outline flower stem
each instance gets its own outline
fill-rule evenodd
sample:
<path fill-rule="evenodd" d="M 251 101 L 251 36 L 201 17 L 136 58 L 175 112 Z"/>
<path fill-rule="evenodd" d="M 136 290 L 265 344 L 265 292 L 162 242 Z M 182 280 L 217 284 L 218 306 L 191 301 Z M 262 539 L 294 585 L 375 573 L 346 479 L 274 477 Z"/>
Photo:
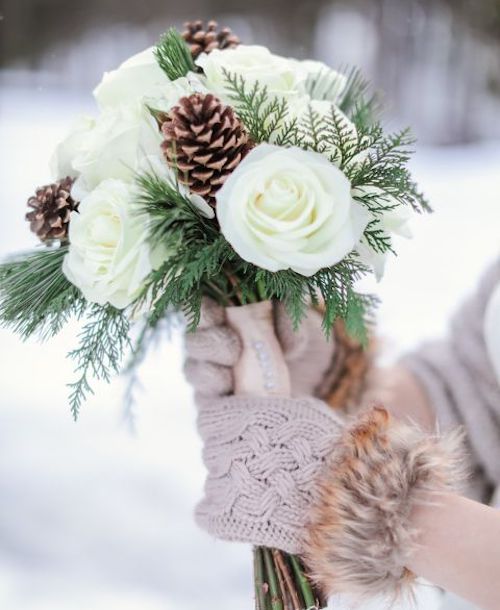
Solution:
<path fill-rule="evenodd" d="M 309 581 L 304 573 L 297 557 L 289 554 L 289 557 L 295 576 L 296 581 L 302 594 L 307 610 L 312 609 L 318 609 L 318 604 Z"/>
<path fill-rule="evenodd" d="M 284 576 L 277 561 L 277 557 L 276 553 L 279 552 L 275 549 L 272 549 L 271 551 L 274 568 L 278 581 L 280 591 L 283 602 L 284 608 L 287 609 L 290 607 L 289 600 L 290 602 L 289 593 Z"/>
<path fill-rule="evenodd" d="M 254 547 L 254 563 L 255 585 L 256 606 L 256 610 L 270 610 L 269 598 L 267 594 L 266 586 L 264 580 L 264 564 L 262 552 L 262 547 Z"/>
<path fill-rule="evenodd" d="M 280 591 L 278 579 L 276 573 L 271 551 L 269 548 L 263 547 L 262 550 L 271 596 L 271 606 L 272 610 L 284 610 L 283 599 Z"/>
<path fill-rule="evenodd" d="M 284 581 L 286 590 L 290 599 L 293 610 L 303 610 L 303 605 L 300 599 L 288 566 L 283 556 L 282 552 L 277 549 L 272 550 L 274 560 L 278 572 L 282 577 Z"/>

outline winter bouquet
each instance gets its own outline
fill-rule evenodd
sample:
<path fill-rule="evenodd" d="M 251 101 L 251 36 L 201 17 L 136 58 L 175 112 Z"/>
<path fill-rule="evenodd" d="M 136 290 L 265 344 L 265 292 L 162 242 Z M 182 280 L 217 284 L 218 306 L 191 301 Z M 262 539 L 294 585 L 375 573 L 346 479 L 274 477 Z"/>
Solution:
<path fill-rule="evenodd" d="M 236 393 L 287 394 L 289 381 L 270 318 L 270 301 L 282 301 L 296 328 L 309 306 L 321 303 L 326 335 L 337 319 L 343 320 L 348 333 L 363 343 L 366 339 L 366 321 L 375 299 L 356 290 L 358 280 L 368 274 L 381 275 L 395 233 L 405 232 L 410 213 L 427 207 L 407 169 L 412 140 L 407 130 L 387 136 L 376 119 L 377 101 L 356 69 L 342 74 L 317 61 L 301 61 L 277 56 L 264 47 L 243 44 L 228 30 L 194 21 L 181 33 L 171 28 L 155 46 L 131 58 L 104 76 L 94 93 L 99 111 L 95 117 L 83 116 L 56 149 L 52 162 L 53 182 L 36 190 L 28 202 L 27 221 L 42 243 L 32 251 L 14 256 L 0 266 L 0 320 L 25 338 L 36 334 L 44 340 L 56 334 L 70 317 L 83 321 L 79 345 L 69 355 L 76 363 L 77 378 L 70 386 L 70 406 L 75 419 L 94 378 L 107 379 L 120 369 L 123 354 L 130 352 L 136 364 L 162 321 L 182 313 L 189 329 L 197 328 L 203 298 L 210 297 L 227 308 L 229 321 L 241 334 L 244 350 L 236 372 Z M 255 549 L 256 595 L 259 610 L 313 607 L 322 604 L 297 558 L 270 549 Z"/>

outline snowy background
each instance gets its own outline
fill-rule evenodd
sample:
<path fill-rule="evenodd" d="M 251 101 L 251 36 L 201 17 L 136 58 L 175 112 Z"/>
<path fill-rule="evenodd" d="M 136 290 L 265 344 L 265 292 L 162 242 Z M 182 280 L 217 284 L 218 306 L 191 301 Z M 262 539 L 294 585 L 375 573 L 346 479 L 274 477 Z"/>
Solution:
<path fill-rule="evenodd" d="M 122 412 L 123 382 L 117 379 L 109 386 L 96 386 L 96 395 L 87 402 L 77 425 L 72 421 L 67 404 L 65 383 L 74 377 L 65 353 L 74 345 L 78 328 L 71 326 L 48 344 L 22 343 L 9 332 L 0 331 L 0 609 L 13 610 L 147 610 L 252 609 L 250 549 L 213 540 L 195 528 L 191 511 L 201 493 L 204 473 L 200 458 L 201 447 L 194 428 L 195 411 L 191 393 L 182 376 L 182 337 L 164 337 L 141 368 L 134 433 Z M 378 323 L 387 360 L 428 337 L 444 334 L 450 313 L 474 286 L 482 269 L 500 252 L 500 141 L 475 139 L 470 144 L 436 146 L 432 133 L 440 115 L 429 111 L 434 119 L 416 121 L 417 129 L 424 137 L 413 163 L 414 173 L 435 209 L 435 214 L 414 220 L 414 240 L 398 242 L 399 257 L 390 262 L 383 282 L 376 288 L 382 298 Z M 35 69 L 25 62 L 0 72 L 0 256 L 35 245 L 24 219 L 24 203 L 35 185 L 47 183 L 49 155 L 77 113 L 93 109 L 87 81 L 151 41 L 145 29 L 127 37 L 121 29 L 105 36 L 95 32 L 64 50 L 56 46 Z M 360 43 L 376 45 L 359 22 L 350 20 L 351 47 L 360 59 L 367 56 Z M 442 82 L 436 77 L 426 83 L 424 108 L 444 107 Z M 421 587 L 419 609 L 438 610 L 444 601 L 433 588 Z M 480 118 L 500 115 L 489 94 L 482 105 L 475 99 L 474 115 L 485 109 Z M 459 600 L 444 600 L 446 610 L 466 609 Z M 324 21 L 317 36 L 325 41 L 328 31 Z M 342 610 L 342 600 L 334 600 L 332 607 Z M 485 127 L 475 119 L 478 133 Z M 450 137 L 454 142 L 471 138 Z M 413 96 L 404 92 L 409 105 Z"/>

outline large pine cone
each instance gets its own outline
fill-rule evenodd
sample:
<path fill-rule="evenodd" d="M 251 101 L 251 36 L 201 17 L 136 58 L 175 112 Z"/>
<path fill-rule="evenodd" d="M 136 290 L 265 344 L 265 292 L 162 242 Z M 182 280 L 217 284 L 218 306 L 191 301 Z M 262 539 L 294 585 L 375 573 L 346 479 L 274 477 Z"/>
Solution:
<path fill-rule="evenodd" d="M 178 180 L 188 187 L 192 193 L 200 195 L 213 205 L 215 201 L 215 194 L 229 175 L 251 148 L 249 137 L 242 124 L 231 107 L 225 105 L 217 98 L 211 94 L 196 93 L 188 97 L 181 98 L 177 106 L 171 109 L 167 116 L 167 120 L 161 125 L 164 138 L 162 146 L 168 164 L 178 171 Z"/>
<path fill-rule="evenodd" d="M 218 23 L 213 20 L 209 21 L 206 26 L 199 20 L 184 23 L 185 29 L 182 36 L 189 46 L 193 59 L 196 59 L 200 54 L 204 52 L 208 53 L 215 49 L 221 49 L 234 48 L 240 44 L 239 38 L 228 28 L 218 29 Z"/>
<path fill-rule="evenodd" d="M 29 221 L 31 230 L 38 236 L 41 241 L 63 240 L 67 239 L 70 216 L 70 213 L 78 208 L 78 203 L 73 200 L 70 193 L 74 179 L 67 177 L 59 181 L 38 188 L 35 195 L 29 198 L 27 204 L 32 210 L 26 214 L 26 220 Z"/>

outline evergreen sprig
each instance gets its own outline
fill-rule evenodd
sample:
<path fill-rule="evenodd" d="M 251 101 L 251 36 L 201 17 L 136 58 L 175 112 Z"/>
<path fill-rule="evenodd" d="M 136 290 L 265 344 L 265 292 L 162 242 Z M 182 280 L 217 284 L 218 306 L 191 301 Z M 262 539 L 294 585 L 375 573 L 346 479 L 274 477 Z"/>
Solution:
<path fill-rule="evenodd" d="M 88 395 L 94 393 L 91 384 L 92 379 L 102 380 L 109 382 L 113 374 L 119 373 L 122 360 L 125 352 L 130 347 L 129 330 L 129 321 L 124 312 L 115 308 L 110 305 L 102 306 L 94 304 L 88 307 L 87 320 L 79 335 L 79 346 L 67 355 L 76 362 L 76 372 L 78 377 L 73 383 L 69 384 L 70 392 L 69 398 L 71 411 L 76 421 L 82 404 Z"/>
<path fill-rule="evenodd" d="M 285 98 L 269 94 L 267 87 L 261 85 L 257 82 L 250 86 L 246 84 L 245 79 L 240 75 L 234 74 L 223 68 L 223 73 L 229 97 L 239 117 L 245 125 L 254 143 L 268 142 L 283 146 L 289 146 L 294 145 L 298 137 L 298 126 L 296 118 L 290 118 L 289 104 Z"/>
<path fill-rule="evenodd" d="M 175 28 L 171 28 L 162 36 L 154 51 L 157 62 L 166 74 L 168 78 L 172 81 L 185 76 L 190 72 L 196 72 L 197 68 L 194 63 L 190 49 L 180 34 Z"/>
<path fill-rule="evenodd" d="M 0 265 L 0 324 L 11 329 L 25 339 L 35 335 L 45 341 L 58 333 L 71 316 L 81 317 L 85 309 L 86 302 L 77 288 L 67 280 L 62 271 L 62 263 L 67 251 L 67 245 L 54 248 L 44 248 L 19 255 Z"/>
<path fill-rule="evenodd" d="M 137 175 L 137 184 L 139 188 L 139 193 L 136 199 L 137 213 L 142 216 L 147 228 L 151 244 L 156 248 L 160 244 L 166 249 L 177 247 L 180 241 L 187 243 L 194 235 L 195 239 L 205 236 L 208 232 L 213 238 L 219 233 L 214 224 L 210 222 L 192 202 L 190 198 L 180 189 L 179 183 L 175 180 L 161 178 L 153 170 Z"/>

